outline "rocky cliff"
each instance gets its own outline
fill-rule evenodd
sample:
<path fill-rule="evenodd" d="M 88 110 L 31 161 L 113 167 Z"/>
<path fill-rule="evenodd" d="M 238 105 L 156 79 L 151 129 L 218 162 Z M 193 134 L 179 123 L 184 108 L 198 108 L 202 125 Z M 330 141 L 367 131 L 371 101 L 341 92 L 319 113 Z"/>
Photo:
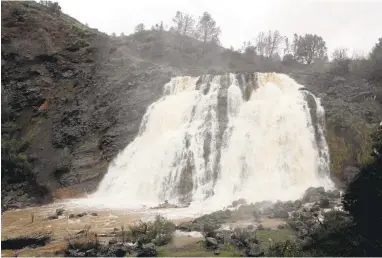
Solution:
<path fill-rule="evenodd" d="M 204 45 L 197 40 L 163 31 L 146 31 L 125 37 L 110 37 L 86 26 L 64 14 L 51 13 L 43 6 L 34 2 L 2 2 L 2 155 L 2 201 L 5 205 L 17 207 L 51 200 L 59 188 L 77 189 L 80 193 L 93 191 L 106 172 L 109 163 L 136 135 L 143 115 L 148 105 L 161 96 L 164 84 L 176 75 L 197 75 L 207 73 L 222 73 L 232 71 L 272 71 L 289 73 L 295 79 L 321 98 L 327 113 L 327 137 L 331 151 L 332 171 L 341 179 L 356 171 L 359 164 L 367 160 L 370 149 L 369 131 L 381 121 L 381 103 L 376 100 L 373 86 L 357 77 L 337 77 L 329 73 L 308 72 L 302 67 L 294 69 L 265 61 L 259 63 L 245 58 L 238 53 L 213 45 Z"/>

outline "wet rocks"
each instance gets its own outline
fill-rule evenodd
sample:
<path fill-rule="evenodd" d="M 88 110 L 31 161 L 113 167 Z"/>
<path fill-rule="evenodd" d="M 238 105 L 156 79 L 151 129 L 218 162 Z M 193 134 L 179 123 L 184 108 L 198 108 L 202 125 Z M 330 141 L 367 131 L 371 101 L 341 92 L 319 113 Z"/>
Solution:
<path fill-rule="evenodd" d="M 113 238 L 114 239 L 110 239 L 108 243 L 109 245 L 113 245 L 117 243 L 118 242 L 117 239 Z"/>
<path fill-rule="evenodd" d="M 260 244 L 252 243 L 245 249 L 245 256 L 250 257 L 257 257 L 264 256 L 264 252 L 261 249 L 259 245 Z"/>
<path fill-rule="evenodd" d="M 177 205 L 168 203 L 168 201 L 164 201 L 166 202 L 162 203 L 155 207 L 150 208 L 153 209 L 159 209 L 174 208 L 179 208 L 179 206 Z"/>
<path fill-rule="evenodd" d="M 207 227 L 210 231 L 216 230 L 230 218 L 231 218 L 232 213 L 233 212 L 229 210 L 225 210 L 223 211 L 219 211 L 208 214 L 198 218 L 191 222 L 189 222 L 181 223 L 177 228 L 177 229 L 190 232 L 191 231 L 205 231 Z"/>
<path fill-rule="evenodd" d="M 65 210 L 62 208 L 58 208 L 60 209 L 56 209 L 56 215 L 59 216 L 63 215 L 63 214 Z"/>
<path fill-rule="evenodd" d="M 335 189 L 336 190 L 330 190 L 326 192 L 326 196 L 333 199 L 339 199 L 341 196 L 341 194 L 339 190 Z"/>
<path fill-rule="evenodd" d="M 320 197 L 325 193 L 325 189 L 322 187 L 314 188 L 316 187 L 311 187 L 306 190 L 302 199 L 302 201 L 306 203 L 307 202 L 314 202 L 319 201 Z"/>
<path fill-rule="evenodd" d="M 320 199 L 319 203 L 319 207 L 324 209 L 326 208 L 330 208 L 330 202 L 328 198 L 324 197 Z"/>
<path fill-rule="evenodd" d="M 58 215 L 54 214 L 54 215 L 47 216 L 49 217 L 46 219 L 50 220 L 53 220 L 58 219 Z"/>
<path fill-rule="evenodd" d="M 78 214 L 72 213 L 68 215 L 69 219 L 81 218 L 88 215 L 94 216 L 98 216 L 98 214 L 94 212 L 92 213 L 82 212 L 80 213 L 76 213 Z"/>
<path fill-rule="evenodd" d="M 155 244 L 149 243 L 142 246 L 142 247 L 138 249 L 137 256 L 138 257 L 153 257 L 157 256 L 157 252 Z"/>
<path fill-rule="evenodd" d="M 206 237 L 206 244 L 207 248 L 216 249 L 218 246 L 218 242 L 215 238 L 211 237 Z"/>

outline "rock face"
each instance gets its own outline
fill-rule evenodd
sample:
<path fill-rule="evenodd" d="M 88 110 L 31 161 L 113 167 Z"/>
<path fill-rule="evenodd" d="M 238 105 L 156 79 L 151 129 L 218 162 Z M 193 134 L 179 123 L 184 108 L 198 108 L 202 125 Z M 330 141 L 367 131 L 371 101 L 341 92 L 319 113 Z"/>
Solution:
<path fill-rule="evenodd" d="M 370 159 L 371 147 L 372 141 L 370 137 L 371 132 L 377 128 L 382 117 L 382 103 L 377 97 L 379 90 L 363 79 L 351 74 L 344 77 L 339 77 L 330 73 L 311 73 L 299 71 L 293 71 L 288 74 L 299 83 L 303 85 L 310 91 L 320 98 L 325 109 L 326 117 L 326 139 L 328 143 L 330 153 L 331 169 L 335 179 L 340 179 L 341 184 L 348 184 L 351 179 L 358 173 L 360 164 L 366 163 Z"/>
<path fill-rule="evenodd" d="M 89 192 L 95 189 L 107 169 L 109 162 L 137 135 L 142 117 L 150 104 L 162 96 L 163 86 L 171 77 L 186 74 L 194 76 L 207 73 L 222 73 L 236 71 L 265 72 L 269 71 L 284 72 L 281 66 L 273 67 L 266 64 L 260 67 L 234 52 L 212 45 L 203 45 L 200 41 L 166 32 L 148 31 L 125 37 L 112 38 L 80 23 L 67 15 L 50 13 L 46 8 L 35 2 L 2 2 L 2 150 L 11 152 L 13 160 L 3 160 L 11 163 L 2 175 L 2 194 L 3 208 L 31 205 L 51 200 L 56 188 L 67 187 Z M 316 95 L 321 97 L 327 113 L 328 130 L 327 136 L 332 155 L 332 170 L 345 179 L 348 166 L 355 166 L 369 155 L 367 134 L 376 122 L 382 121 L 380 104 L 372 97 L 372 86 L 357 78 L 337 78 L 333 75 L 293 71 L 290 75 Z M 19 170 L 21 164 L 24 172 L 17 182 L 10 180 L 16 172 L 12 164 Z M 10 141 L 18 141 L 20 148 L 10 150 L 9 146 L 15 145 Z M 8 141 L 8 145 L 3 144 L 4 140 Z"/>

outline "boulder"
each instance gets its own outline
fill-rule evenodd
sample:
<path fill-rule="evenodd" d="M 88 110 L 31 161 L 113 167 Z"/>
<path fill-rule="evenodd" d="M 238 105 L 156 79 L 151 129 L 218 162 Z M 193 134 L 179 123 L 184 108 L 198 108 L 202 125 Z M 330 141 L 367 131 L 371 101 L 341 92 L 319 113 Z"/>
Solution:
<path fill-rule="evenodd" d="M 155 244 L 149 243 L 142 246 L 142 247 L 138 249 L 137 256 L 138 257 L 153 257 L 157 256 L 157 252 Z"/>
<path fill-rule="evenodd" d="M 206 237 L 206 245 L 208 248 L 212 248 L 214 249 L 218 247 L 218 242 L 215 238 L 211 237 Z"/>
<path fill-rule="evenodd" d="M 245 255 L 248 257 L 259 257 L 264 255 L 264 254 L 263 250 L 262 252 L 259 245 L 255 243 L 252 243 L 250 246 L 245 249 Z"/>
<path fill-rule="evenodd" d="M 320 203 L 316 203 L 311 207 L 310 211 L 312 212 L 315 212 L 320 211 Z"/>
<path fill-rule="evenodd" d="M 327 197 L 330 198 L 334 199 L 338 199 L 342 196 L 341 195 L 340 191 L 336 189 L 336 190 L 331 191 L 327 191 L 326 194 Z"/>
<path fill-rule="evenodd" d="M 63 215 L 63 214 L 65 210 L 62 208 L 58 208 L 60 209 L 56 209 L 56 215 L 59 216 Z"/>
<path fill-rule="evenodd" d="M 80 213 L 75 216 L 78 218 L 88 215 L 87 214 L 86 212 L 85 212 L 81 213 Z"/>
<path fill-rule="evenodd" d="M 110 244 L 108 245 L 113 245 L 117 243 L 118 242 L 117 239 L 113 238 L 111 239 L 110 239 L 108 243 Z"/>
<path fill-rule="evenodd" d="M 321 198 L 319 203 L 319 207 L 323 209 L 330 208 L 330 202 L 328 198 L 326 197 L 322 197 L 324 198 Z"/>
<path fill-rule="evenodd" d="M 97 255 L 97 253 L 95 249 L 93 248 L 91 249 L 90 249 L 85 252 L 85 256 L 88 257 L 96 257 Z"/>
<path fill-rule="evenodd" d="M 316 187 L 311 187 L 306 190 L 302 199 L 302 200 L 304 203 L 309 202 L 318 202 L 320 198 L 321 195 L 325 194 L 325 189 L 322 187 L 314 188 Z"/>
<path fill-rule="evenodd" d="M 48 216 L 48 220 L 53 220 L 58 219 L 58 216 L 56 214 Z"/>
<path fill-rule="evenodd" d="M 231 236 L 233 232 L 229 230 L 223 230 L 216 232 L 216 233 L 215 237 L 219 244 L 223 244 L 228 242 L 231 238 Z"/>

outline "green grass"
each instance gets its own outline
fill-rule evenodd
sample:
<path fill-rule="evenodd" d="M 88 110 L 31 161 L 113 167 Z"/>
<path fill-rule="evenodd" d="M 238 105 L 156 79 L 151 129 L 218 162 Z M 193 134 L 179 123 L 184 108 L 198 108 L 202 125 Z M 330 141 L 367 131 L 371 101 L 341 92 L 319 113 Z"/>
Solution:
<path fill-rule="evenodd" d="M 296 238 L 296 234 L 293 230 L 289 229 L 284 229 L 276 230 L 267 229 L 263 230 L 257 230 L 256 232 L 256 236 L 262 249 L 266 251 L 269 247 L 270 243 L 269 239 L 273 239 L 272 240 L 273 243 L 280 242 L 291 239 L 292 240 Z"/>

